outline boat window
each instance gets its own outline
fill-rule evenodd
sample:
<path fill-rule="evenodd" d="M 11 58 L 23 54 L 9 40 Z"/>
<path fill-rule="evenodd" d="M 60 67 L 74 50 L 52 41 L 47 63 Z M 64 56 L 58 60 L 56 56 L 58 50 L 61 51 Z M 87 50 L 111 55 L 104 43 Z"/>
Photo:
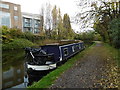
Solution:
<path fill-rule="evenodd" d="M 76 45 L 76 48 L 79 48 L 79 45 Z"/>
<path fill-rule="evenodd" d="M 81 48 L 83 48 L 83 44 L 81 44 Z"/>
<path fill-rule="evenodd" d="M 72 50 L 74 53 L 75 49 L 74 46 L 72 46 Z"/>
<path fill-rule="evenodd" d="M 68 54 L 68 48 L 64 48 L 64 56 L 67 56 Z"/>
<path fill-rule="evenodd" d="M 81 44 L 79 44 L 79 49 L 81 49 Z"/>

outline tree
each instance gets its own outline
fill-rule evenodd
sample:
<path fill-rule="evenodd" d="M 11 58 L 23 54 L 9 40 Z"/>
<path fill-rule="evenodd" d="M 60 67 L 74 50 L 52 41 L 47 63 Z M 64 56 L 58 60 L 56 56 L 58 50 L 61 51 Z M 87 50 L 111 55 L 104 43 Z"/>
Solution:
<path fill-rule="evenodd" d="M 104 40 L 105 41 L 109 42 L 111 45 L 114 41 L 112 36 L 111 38 L 111 34 L 114 32 L 110 32 L 109 27 L 109 23 L 116 18 L 119 18 L 120 16 L 120 12 L 119 8 L 120 4 L 120 0 L 119 2 L 110 2 L 112 3 L 108 2 L 102 2 L 102 5 L 99 7 L 97 7 L 95 3 L 93 6 L 98 8 L 96 9 L 95 10 L 96 14 L 98 18 L 96 19 L 94 25 L 94 29 L 100 33 Z"/>
<path fill-rule="evenodd" d="M 113 19 L 118 18 L 120 17 L 120 1 L 118 2 L 104 2 L 101 0 L 94 2 L 93 0 L 92 2 L 90 5 L 89 4 L 90 10 L 85 11 L 78 14 L 78 16 L 79 16 L 81 20 L 79 20 L 83 22 L 80 22 L 84 25 L 85 25 L 92 20 L 93 20 L 93 23 L 91 25 L 93 24 L 94 26 L 93 25 L 94 30 L 100 34 L 103 38 L 103 40 L 108 42 L 111 43 L 113 42 L 113 38 L 111 36 L 112 32 L 110 32 L 109 27 L 108 29 L 109 24 Z M 87 5 L 86 4 L 85 2 L 83 6 Z"/>
<path fill-rule="evenodd" d="M 42 7 L 40 13 L 40 35 L 43 36 L 45 35 L 44 26 L 44 7 Z"/>
<path fill-rule="evenodd" d="M 53 22 L 52 20 L 53 26 L 52 25 L 53 29 L 56 29 L 57 27 L 57 21 L 58 11 L 56 5 L 55 5 L 52 11 L 52 16 Z"/>
<path fill-rule="evenodd" d="M 96 33 L 98 32 L 93 31 L 89 31 L 91 30 L 84 32 L 77 34 L 76 34 L 74 38 L 78 40 L 82 40 L 86 43 L 89 44 L 93 42 L 91 41 L 97 40 L 101 40 L 101 38 L 100 34 Z"/>
<path fill-rule="evenodd" d="M 57 28 L 58 22 L 58 11 L 56 5 L 53 7 L 52 14 L 52 37 L 55 39 L 59 38 L 58 37 L 58 32 Z"/>
<path fill-rule="evenodd" d="M 64 33 L 63 35 L 64 31 L 63 33 L 64 30 L 62 18 L 60 8 L 58 10 L 58 27 L 57 25 L 58 33 L 58 38 L 59 40 L 63 39 L 64 35 L 63 37 Z"/>
<path fill-rule="evenodd" d="M 51 37 L 51 34 L 52 24 L 51 11 L 51 7 L 50 3 L 46 3 L 46 16 L 45 20 L 46 18 L 45 26 L 45 30 L 47 37 Z"/>
<path fill-rule="evenodd" d="M 114 19 L 110 22 L 109 27 L 110 36 L 112 39 L 112 43 L 115 47 L 120 48 L 120 18 L 116 18 L 118 19 Z"/>
<path fill-rule="evenodd" d="M 64 14 L 63 21 L 64 32 L 63 30 L 64 34 L 67 34 L 65 35 L 66 39 L 73 39 L 74 33 L 71 27 L 70 19 L 68 14 Z"/>

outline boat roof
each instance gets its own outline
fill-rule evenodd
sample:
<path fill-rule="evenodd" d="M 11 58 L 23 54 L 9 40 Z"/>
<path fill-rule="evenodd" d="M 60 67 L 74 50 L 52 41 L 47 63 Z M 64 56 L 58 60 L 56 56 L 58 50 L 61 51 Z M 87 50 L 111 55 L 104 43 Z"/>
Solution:
<path fill-rule="evenodd" d="M 52 43 L 46 44 L 47 46 L 50 45 L 59 45 L 59 46 L 68 44 L 77 43 L 84 42 L 81 40 L 61 40 L 55 43 Z"/>

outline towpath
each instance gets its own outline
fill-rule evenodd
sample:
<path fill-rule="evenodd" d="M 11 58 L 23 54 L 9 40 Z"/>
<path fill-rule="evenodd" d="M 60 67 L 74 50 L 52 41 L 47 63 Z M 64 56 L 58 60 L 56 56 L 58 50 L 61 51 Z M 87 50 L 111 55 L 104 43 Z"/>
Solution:
<path fill-rule="evenodd" d="M 73 67 L 68 70 L 61 75 L 50 88 L 118 88 L 118 84 L 119 82 L 118 78 L 119 74 L 117 72 L 117 67 L 114 63 L 115 59 L 114 61 L 113 58 L 110 53 L 106 48 L 101 42 L 99 42 L 89 50 L 88 51 L 82 58 L 75 63 Z"/>

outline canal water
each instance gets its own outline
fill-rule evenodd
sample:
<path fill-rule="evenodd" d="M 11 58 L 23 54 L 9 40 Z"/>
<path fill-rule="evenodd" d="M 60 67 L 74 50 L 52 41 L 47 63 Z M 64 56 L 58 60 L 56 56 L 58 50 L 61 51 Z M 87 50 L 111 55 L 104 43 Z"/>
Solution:
<path fill-rule="evenodd" d="M 14 50 L 10 51 L 3 51 L 2 54 L 2 87 L 3 89 L 16 88 L 25 88 L 30 85 L 35 81 L 41 80 L 40 79 L 44 76 L 41 73 L 32 71 L 27 71 L 25 67 L 25 54 L 24 50 Z M 48 73 L 44 74 L 45 75 Z"/>

